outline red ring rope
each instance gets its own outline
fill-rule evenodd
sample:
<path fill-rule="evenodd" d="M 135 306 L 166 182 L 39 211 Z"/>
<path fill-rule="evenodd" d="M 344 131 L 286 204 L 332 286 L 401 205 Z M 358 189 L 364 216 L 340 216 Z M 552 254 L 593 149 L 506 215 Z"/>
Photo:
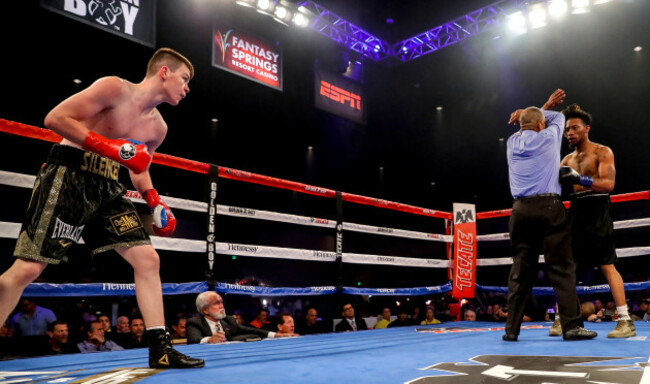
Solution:
<path fill-rule="evenodd" d="M 337 191 L 253 173 L 224 167 L 218 167 L 218 173 L 219 177 L 278 188 L 291 190 L 303 193 L 331 198 L 335 197 Z M 420 215 L 448 219 L 453 219 L 452 213 L 434 210 L 368 197 L 343 192 L 341 198 L 345 201 Z M 0 119 L 0 132 L 57 143 L 61 141 L 62 137 L 49 130 L 11 121 Z M 153 159 L 153 163 L 198 173 L 205 174 L 209 172 L 210 164 L 203 163 L 178 157 L 163 154 L 155 153 Z"/>

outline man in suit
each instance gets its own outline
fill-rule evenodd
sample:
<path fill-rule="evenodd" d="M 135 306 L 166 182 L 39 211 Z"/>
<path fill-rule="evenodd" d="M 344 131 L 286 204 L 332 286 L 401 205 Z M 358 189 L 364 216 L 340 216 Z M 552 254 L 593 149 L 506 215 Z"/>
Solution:
<path fill-rule="evenodd" d="M 206 343 L 214 344 L 229 341 L 243 341 L 252 339 L 271 338 L 289 336 L 293 334 L 280 334 L 265 330 L 238 324 L 235 318 L 231 316 L 227 316 L 221 296 L 215 292 L 211 291 L 201 293 L 197 296 L 196 303 L 197 310 L 201 315 L 188 319 L 186 324 L 187 340 L 187 344 Z"/>
<path fill-rule="evenodd" d="M 364 330 L 368 329 L 366 322 L 363 318 L 356 318 L 354 308 L 351 303 L 347 303 L 342 306 L 342 311 L 341 313 L 343 317 L 342 321 L 337 324 L 335 328 L 335 332 L 343 332 Z"/>

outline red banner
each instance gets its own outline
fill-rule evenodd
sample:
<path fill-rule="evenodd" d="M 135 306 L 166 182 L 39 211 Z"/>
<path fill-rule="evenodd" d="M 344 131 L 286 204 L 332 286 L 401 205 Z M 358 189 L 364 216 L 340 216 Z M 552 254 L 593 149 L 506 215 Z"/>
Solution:
<path fill-rule="evenodd" d="M 454 227 L 454 237 L 453 284 L 452 297 L 457 298 L 473 298 L 475 293 L 476 255 L 477 242 L 476 237 L 476 217 L 475 206 L 472 204 L 463 204 L 453 203 Z"/>
<path fill-rule="evenodd" d="M 216 21 L 213 26 L 213 66 L 277 89 L 282 91 L 282 55 L 280 47 L 274 43 L 258 38 L 239 30 L 225 26 Z"/>

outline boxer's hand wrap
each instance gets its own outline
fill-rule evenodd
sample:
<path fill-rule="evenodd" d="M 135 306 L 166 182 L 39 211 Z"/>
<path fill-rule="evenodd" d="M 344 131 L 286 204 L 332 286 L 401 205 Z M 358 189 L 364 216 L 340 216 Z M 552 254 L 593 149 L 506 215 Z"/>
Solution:
<path fill-rule="evenodd" d="M 159 236 L 171 236 L 175 229 L 176 225 L 176 220 L 168 205 L 162 201 L 155 189 L 149 189 L 143 193 L 143 197 L 151 209 L 152 211 L 153 220 L 152 227 L 155 234 Z"/>
<path fill-rule="evenodd" d="M 82 145 L 83 149 L 91 151 L 116 161 L 125 166 L 137 174 L 144 172 L 147 168 L 152 159 L 152 155 L 148 151 L 147 146 L 143 143 L 135 140 L 123 139 L 108 139 L 100 135 L 90 131 L 86 137 Z"/>
<path fill-rule="evenodd" d="M 593 182 L 593 178 L 589 176 L 582 175 L 570 167 L 566 166 L 562 166 L 559 172 L 559 176 L 560 182 L 565 182 L 573 184 L 577 184 L 588 188 L 592 186 Z"/>

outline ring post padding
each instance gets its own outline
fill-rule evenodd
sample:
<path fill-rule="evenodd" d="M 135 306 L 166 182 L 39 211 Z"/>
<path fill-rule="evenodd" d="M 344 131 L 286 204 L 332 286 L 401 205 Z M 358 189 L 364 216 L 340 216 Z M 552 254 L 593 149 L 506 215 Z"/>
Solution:
<path fill-rule="evenodd" d="M 207 256 L 206 271 L 205 273 L 207 282 L 210 290 L 214 290 L 217 280 L 215 273 L 216 226 L 217 208 L 218 176 L 218 167 L 214 165 L 210 164 L 207 181 L 207 198 L 208 206 L 206 243 Z"/>

